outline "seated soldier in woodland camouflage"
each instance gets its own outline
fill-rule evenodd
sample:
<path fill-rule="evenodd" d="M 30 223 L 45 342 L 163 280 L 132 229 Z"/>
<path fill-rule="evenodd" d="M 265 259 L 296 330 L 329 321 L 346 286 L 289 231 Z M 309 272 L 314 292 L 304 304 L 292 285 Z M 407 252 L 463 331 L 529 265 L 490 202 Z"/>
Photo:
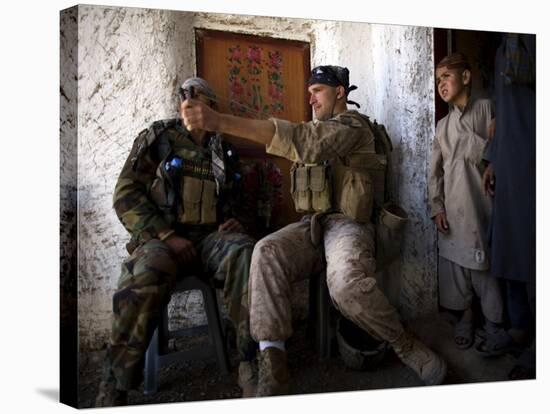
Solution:
<path fill-rule="evenodd" d="M 222 141 L 220 134 L 197 129 L 188 132 L 179 118 L 156 122 L 140 133 L 135 141 L 117 182 L 113 198 L 116 214 L 131 235 L 131 239 L 127 246 L 130 256 L 123 262 L 121 274 L 113 299 L 113 322 L 103 376 L 95 406 L 127 405 L 128 391 L 137 388 L 143 380 L 144 356 L 164 306 L 168 303 L 177 277 L 199 266 L 219 281 L 224 282 L 224 300 L 229 317 L 236 327 L 238 352 L 241 360 L 239 368 L 239 383 L 245 396 L 254 395 L 251 380 L 251 361 L 255 356 L 257 345 L 250 336 L 248 309 L 248 283 L 250 262 L 254 241 L 246 233 L 237 212 L 239 189 L 238 159 L 230 145 Z M 214 105 L 215 96 L 209 85 L 201 78 L 189 78 L 182 84 L 182 93 L 195 92 L 197 100 L 210 107 Z"/>

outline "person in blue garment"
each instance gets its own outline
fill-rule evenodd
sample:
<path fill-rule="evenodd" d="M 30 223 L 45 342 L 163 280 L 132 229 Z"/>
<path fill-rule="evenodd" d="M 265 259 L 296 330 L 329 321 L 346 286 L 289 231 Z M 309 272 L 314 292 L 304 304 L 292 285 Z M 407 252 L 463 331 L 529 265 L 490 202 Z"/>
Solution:
<path fill-rule="evenodd" d="M 505 287 L 510 328 L 495 335 L 488 335 L 478 343 L 477 349 L 488 356 L 500 355 L 512 351 L 522 351 L 516 365 L 509 374 L 510 379 L 535 378 L 535 269 L 536 265 L 535 248 L 535 182 L 536 160 L 535 148 L 536 124 L 536 64 L 535 35 L 513 34 L 509 33 L 504 36 L 495 58 L 495 88 L 496 120 L 495 131 L 487 157 L 490 163 L 484 175 L 483 183 L 487 195 L 494 197 L 492 221 L 489 232 L 492 247 L 491 270 L 494 276 L 502 278 Z"/>

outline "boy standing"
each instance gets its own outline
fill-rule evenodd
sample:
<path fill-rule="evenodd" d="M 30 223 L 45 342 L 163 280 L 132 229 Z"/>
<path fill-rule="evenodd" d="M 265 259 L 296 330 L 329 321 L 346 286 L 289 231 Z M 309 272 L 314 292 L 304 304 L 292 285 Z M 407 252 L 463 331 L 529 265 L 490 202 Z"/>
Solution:
<path fill-rule="evenodd" d="M 497 280 L 489 275 L 489 251 L 485 234 L 489 224 L 491 209 L 490 200 L 483 195 L 482 178 L 485 167 L 482 160 L 489 137 L 489 130 L 494 119 L 491 101 L 487 99 L 476 99 L 471 97 L 471 69 L 465 57 L 460 53 L 454 53 L 444 58 L 436 67 L 436 84 L 440 97 L 449 104 L 449 113 L 437 123 L 433 146 L 429 182 L 429 193 L 431 214 L 441 235 L 438 239 L 439 255 L 439 283 L 440 303 L 443 307 L 456 311 L 462 311 L 462 316 L 455 326 L 455 342 L 458 348 L 466 349 L 473 344 L 473 319 L 472 302 L 474 291 L 479 297 L 488 332 L 496 330 L 497 324 L 502 322 L 503 304 Z"/>

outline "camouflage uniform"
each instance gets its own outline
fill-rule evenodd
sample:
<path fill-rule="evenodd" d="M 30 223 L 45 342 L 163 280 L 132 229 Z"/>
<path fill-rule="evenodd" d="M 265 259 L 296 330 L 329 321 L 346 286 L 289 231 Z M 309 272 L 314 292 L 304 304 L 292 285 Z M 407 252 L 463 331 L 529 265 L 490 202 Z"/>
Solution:
<path fill-rule="evenodd" d="M 178 219 L 184 213 L 179 199 L 184 192 L 182 177 L 187 175 L 200 178 L 217 185 L 220 190 L 215 217 L 226 219 L 236 215 L 238 202 L 235 197 L 238 192 L 231 180 L 236 177 L 238 164 L 225 143 L 219 147 L 223 153 L 218 155 L 224 160 L 226 181 L 216 183 L 212 169 L 213 147 L 205 148 L 196 145 L 179 120 L 158 121 L 138 136 L 117 182 L 114 194 L 114 207 L 119 218 L 132 237 L 127 247 L 131 256 L 122 263 L 122 272 L 113 300 L 113 324 L 105 375 L 116 378 L 116 389 L 125 390 L 136 388 L 142 381 L 144 356 L 163 307 L 168 303 L 178 275 L 184 270 L 168 246 L 158 238 L 158 233 L 167 229 L 174 229 L 176 234 L 192 241 L 201 259 L 202 267 L 218 281 L 224 282 L 223 298 L 230 318 L 236 327 L 238 351 L 242 360 L 251 360 L 255 354 L 256 345 L 250 337 L 247 293 L 250 259 L 254 242 L 248 235 L 232 232 L 217 232 L 218 220 L 208 224 L 182 225 Z M 183 158 L 183 176 L 170 179 L 161 171 L 176 154 Z M 209 139 L 211 144 L 215 136 Z"/>
<path fill-rule="evenodd" d="M 378 287 L 374 278 L 375 272 L 374 231 L 371 223 L 361 224 L 337 212 L 323 215 L 319 221 L 322 229 L 323 250 L 312 242 L 310 217 L 306 216 L 301 222 L 291 224 L 259 241 L 253 252 L 250 277 L 250 294 L 251 330 L 253 338 L 258 341 L 284 341 L 292 334 L 290 307 L 291 284 L 297 280 L 307 278 L 313 273 L 322 271 L 326 259 L 327 281 L 331 299 L 341 313 L 376 338 L 394 342 L 402 335 L 404 331 L 396 311 L 389 303 Z M 333 165 L 340 163 L 343 158 L 359 151 L 374 151 L 374 137 L 363 116 L 355 111 L 346 111 L 327 121 L 296 124 L 274 119 L 276 131 L 271 143 L 267 148 L 268 152 L 301 163 L 317 163 L 327 160 Z"/>

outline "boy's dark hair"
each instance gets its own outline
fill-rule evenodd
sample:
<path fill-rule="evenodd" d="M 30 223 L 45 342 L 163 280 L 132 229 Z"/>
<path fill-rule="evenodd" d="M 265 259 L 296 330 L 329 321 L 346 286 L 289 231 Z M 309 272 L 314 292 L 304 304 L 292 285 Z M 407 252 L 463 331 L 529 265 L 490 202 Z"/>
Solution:
<path fill-rule="evenodd" d="M 459 52 L 456 52 L 445 57 L 437 64 L 436 69 L 443 67 L 447 67 L 449 69 L 457 69 L 462 71 L 465 70 L 470 70 L 471 72 L 471 67 L 465 55 Z"/>

